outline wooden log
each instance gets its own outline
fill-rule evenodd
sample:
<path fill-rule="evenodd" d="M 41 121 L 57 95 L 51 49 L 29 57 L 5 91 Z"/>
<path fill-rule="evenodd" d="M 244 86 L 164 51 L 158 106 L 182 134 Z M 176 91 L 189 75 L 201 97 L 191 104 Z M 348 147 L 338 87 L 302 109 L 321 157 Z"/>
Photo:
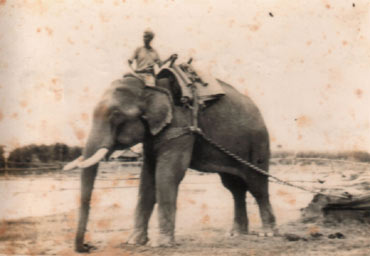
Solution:
<path fill-rule="evenodd" d="M 343 222 L 354 221 L 362 223 L 370 223 L 370 194 L 358 197 L 352 197 L 346 200 L 336 200 L 338 201 L 333 200 L 324 207 L 323 211 L 325 219 L 330 220 L 336 222 Z"/>
<path fill-rule="evenodd" d="M 318 219 L 322 219 L 326 221 L 337 223 L 345 222 L 349 222 L 370 223 L 370 194 L 367 194 L 359 196 L 353 196 L 349 195 L 348 198 L 340 198 L 334 195 L 332 196 L 317 194 L 310 203 L 307 207 L 301 210 L 303 219 L 307 222 L 315 221 Z"/>

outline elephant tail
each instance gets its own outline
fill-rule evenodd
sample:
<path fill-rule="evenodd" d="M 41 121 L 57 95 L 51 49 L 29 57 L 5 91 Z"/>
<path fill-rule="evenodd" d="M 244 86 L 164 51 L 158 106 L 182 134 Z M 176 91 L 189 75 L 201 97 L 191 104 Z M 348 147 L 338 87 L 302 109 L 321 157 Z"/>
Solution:
<path fill-rule="evenodd" d="M 267 142 L 262 142 L 264 143 L 259 142 L 255 142 L 253 146 L 251 152 L 250 160 L 253 165 L 255 165 L 263 170 L 268 171 L 269 169 L 270 152 L 269 143 Z"/>

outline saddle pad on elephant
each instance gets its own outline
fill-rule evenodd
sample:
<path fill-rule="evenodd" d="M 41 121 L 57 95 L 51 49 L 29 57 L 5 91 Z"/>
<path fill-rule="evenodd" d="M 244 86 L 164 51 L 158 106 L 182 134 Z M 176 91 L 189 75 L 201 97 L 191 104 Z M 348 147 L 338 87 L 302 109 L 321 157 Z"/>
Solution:
<path fill-rule="evenodd" d="M 191 90 L 190 85 L 195 85 L 197 89 L 197 92 L 200 103 L 203 103 L 207 101 L 216 99 L 220 97 L 225 94 L 221 86 L 217 80 L 213 78 L 210 74 L 203 72 L 195 71 L 193 67 L 189 64 L 185 63 L 183 64 L 170 66 L 166 65 L 160 69 L 157 75 L 157 78 L 160 78 L 164 76 L 169 72 L 173 74 L 177 81 L 181 89 L 182 97 L 186 97 L 192 100 L 193 96 Z"/>

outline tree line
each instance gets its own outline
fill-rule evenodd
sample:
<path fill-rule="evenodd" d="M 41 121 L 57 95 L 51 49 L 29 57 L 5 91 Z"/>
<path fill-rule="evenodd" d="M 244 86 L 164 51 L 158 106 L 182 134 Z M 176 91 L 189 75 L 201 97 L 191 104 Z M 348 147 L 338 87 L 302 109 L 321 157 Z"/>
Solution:
<path fill-rule="evenodd" d="M 7 160 L 7 168 L 19 168 L 36 167 L 46 163 L 68 162 L 80 156 L 82 152 L 82 148 L 77 146 L 72 146 L 72 147 L 62 143 L 57 143 L 50 145 L 39 145 L 33 144 L 17 148 L 10 152 L 9 156 Z M 4 148 L 0 146 L 0 168 L 4 168 L 5 166 Z"/>
<path fill-rule="evenodd" d="M 0 146 L 0 168 L 4 168 L 5 166 L 5 157 L 4 146 Z"/>
<path fill-rule="evenodd" d="M 321 158 L 337 160 L 346 160 L 351 161 L 364 162 L 369 163 L 370 161 L 370 153 L 365 151 L 355 151 L 357 150 L 349 151 L 331 151 L 327 152 L 323 151 L 292 151 L 282 150 L 278 150 L 276 151 L 272 151 L 272 153 L 271 157 L 274 158 L 316 158 L 320 159 Z"/>
<path fill-rule="evenodd" d="M 33 144 L 17 148 L 10 152 L 7 162 L 7 168 L 19 168 L 36 167 L 46 163 L 69 162 L 80 156 L 82 152 L 82 148 L 77 146 L 71 146 L 61 143 L 57 143 L 50 145 L 37 145 Z M 370 153 L 363 151 L 347 151 L 331 152 L 309 151 L 302 151 L 298 152 L 280 150 L 272 152 L 272 158 L 289 158 L 293 157 L 304 158 L 321 158 L 334 159 L 349 160 L 363 162 L 370 162 Z M 5 168 L 5 154 L 4 147 L 0 145 L 0 168 Z"/>

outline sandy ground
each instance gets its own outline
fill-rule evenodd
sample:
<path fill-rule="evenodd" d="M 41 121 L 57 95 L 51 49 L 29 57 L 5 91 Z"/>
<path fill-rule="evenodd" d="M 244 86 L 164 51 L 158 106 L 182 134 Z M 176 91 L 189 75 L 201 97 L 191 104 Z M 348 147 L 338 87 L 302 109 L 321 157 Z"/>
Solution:
<path fill-rule="evenodd" d="M 86 239 L 98 248 L 91 253 L 98 255 L 370 255 L 370 225 L 356 222 L 328 223 L 320 219 L 314 222 L 305 222 L 301 217 L 300 209 L 306 207 L 312 199 L 314 195 L 294 188 L 271 183 L 270 189 L 271 199 L 278 224 L 279 235 L 272 237 L 260 237 L 253 232 L 258 232 L 261 223 L 254 199 L 249 194 L 247 198 L 251 235 L 232 237 L 227 235 L 232 223 L 233 209 L 231 195 L 221 184 L 217 174 L 205 174 L 189 171 L 180 188 L 178 203 L 176 238 L 179 245 L 173 248 L 152 248 L 148 246 L 129 246 L 124 244 L 132 229 L 134 208 L 136 203 L 139 168 L 105 164 L 100 169 L 93 196 L 91 213 Z M 73 241 L 76 227 L 79 199 L 79 177 L 78 172 L 48 175 L 32 175 L 20 177 L 11 176 L 0 178 L 0 217 L 2 221 L 0 225 L 0 253 L 7 255 L 73 255 Z M 370 179 L 369 166 L 338 165 L 292 165 L 288 166 L 276 165 L 271 166 L 271 173 L 304 186 L 342 191 L 344 188 L 352 193 L 363 193 L 369 189 Z M 149 234 L 151 239 L 155 238 L 158 228 L 156 210 L 151 219 Z M 345 237 L 332 239 L 327 236 L 340 232 Z M 315 182 L 319 179 L 322 183 Z"/>

